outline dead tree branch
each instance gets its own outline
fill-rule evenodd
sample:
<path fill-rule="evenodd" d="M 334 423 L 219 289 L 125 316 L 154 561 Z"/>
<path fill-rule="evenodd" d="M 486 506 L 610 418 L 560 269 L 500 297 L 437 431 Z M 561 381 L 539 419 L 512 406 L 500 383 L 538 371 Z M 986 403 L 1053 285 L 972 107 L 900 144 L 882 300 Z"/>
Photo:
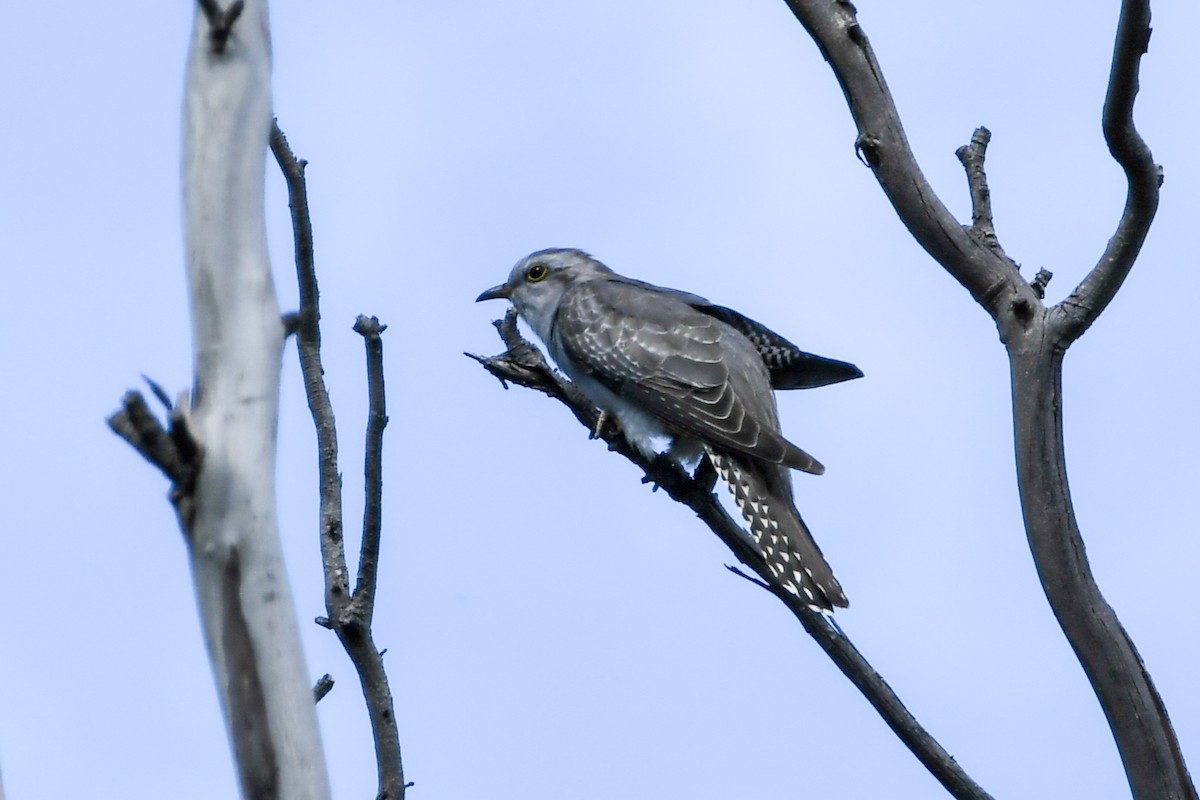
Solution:
<path fill-rule="evenodd" d="M 990 798 L 914 718 L 882 677 L 878 674 L 829 616 L 816 612 L 776 585 L 766 562 L 747 537 L 740 524 L 728 514 L 713 492 L 712 482 L 699 473 L 695 478 L 668 458 L 647 459 L 613 426 L 602 426 L 598 434 L 611 449 L 637 465 L 645 474 L 644 480 L 662 488 L 672 499 L 689 507 L 760 580 L 753 580 L 783 602 L 844 674 L 853 682 L 893 731 L 953 796 L 962 800 L 986 800 Z M 498 356 L 485 357 L 467 353 L 506 386 L 510 383 L 534 389 L 562 402 L 588 431 L 595 432 L 600 413 L 573 385 L 548 366 L 539 349 L 521 337 L 516 325 L 517 313 L 511 309 L 504 319 L 495 323 L 508 351 Z"/>
<path fill-rule="evenodd" d="M 180 409 L 169 409 L 169 424 L 165 428 L 149 408 L 140 392 L 130 390 L 123 397 L 122 408 L 107 419 L 108 426 L 171 481 L 170 499 L 176 511 L 182 531 L 189 539 L 193 523 L 195 480 L 200 468 L 202 451 L 188 428 L 187 417 Z M 154 392 L 162 399 L 159 389 Z"/>
<path fill-rule="evenodd" d="M 986 177 L 985 166 L 986 149 L 991 137 L 990 131 L 985 127 L 980 126 L 975 131 L 969 144 L 959 147 L 956 154 L 966 171 L 972 202 L 972 224 L 970 230 L 984 242 L 988 247 L 1001 252 L 994 228 L 990 195 Z"/>
<path fill-rule="evenodd" d="M 318 440 L 321 505 L 320 538 L 324 565 L 327 616 L 317 621 L 335 632 L 357 671 L 370 717 L 375 745 L 379 785 L 378 800 L 403 800 L 406 788 L 393 700 L 381 653 L 374 643 L 371 627 L 375 603 L 381 528 L 382 482 L 382 441 L 386 418 L 381 335 L 386 328 L 374 317 L 359 316 L 354 329 L 363 337 L 367 352 L 369 407 L 365 461 L 366 491 L 362 541 L 356 585 L 351 593 L 346 560 L 335 420 L 324 377 L 320 351 L 319 298 L 303 162 L 295 157 L 277 123 L 271 132 L 271 148 L 287 181 L 295 241 L 297 276 L 300 289 L 300 309 L 295 318 L 295 330 L 306 393 Z"/>
<path fill-rule="evenodd" d="M 913 155 L 885 79 L 863 28 L 858 23 L 854 6 L 844 0 L 786 0 L 789 7 L 817 44 L 840 84 L 858 128 L 856 147 L 872 170 L 902 221 L 920 245 L 981 303 L 994 317 L 1018 297 L 1036 300 L 1034 292 L 1019 279 L 1017 266 L 957 221 L 930 186 Z"/>
<path fill-rule="evenodd" d="M 383 362 L 382 333 L 388 328 L 376 318 L 359 315 L 353 329 L 363 337 L 367 360 L 368 388 L 368 421 L 365 445 L 365 492 L 362 541 L 353 604 L 369 626 L 373 614 L 378 572 L 382 510 L 382 453 L 383 435 L 387 422 Z"/>
<path fill-rule="evenodd" d="M 1147 51 L 1151 33 L 1149 0 L 1127 1 L 1122 4 L 1102 121 L 1104 136 L 1111 154 L 1125 172 L 1128 188 L 1125 207 L 1114 234 L 1097 264 L 1070 296 L 1051 310 L 1051 323 L 1057 337 L 1068 344 L 1078 338 L 1095 320 L 1116 294 L 1136 259 L 1156 213 L 1163 172 L 1135 127 L 1132 111 L 1139 86 L 1140 59 Z"/>
<path fill-rule="evenodd" d="M 968 146 L 966 161 L 975 217 L 972 226 L 960 226 L 929 187 L 912 155 L 880 69 L 852 5 L 844 0 L 785 0 L 827 59 L 842 88 L 859 131 L 857 143 L 904 225 L 918 241 L 994 318 L 1010 357 L 1016 457 L 1025 527 L 1037 570 L 1050 605 L 1096 693 L 1116 741 L 1136 800 L 1184 800 L 1197 797 L 1165 708 L 1131 640 L 1094 582 L 1070 499 L 1062 437 L 1061 365 L 1065 350 L 1087 329 L 1116 293 L 1139 252 L 1156 210 L 1161 173 L 1133 124 L 1132 111 L 1137 89 L 1140 58 L 1146 51 L 1150 30 L 1149 0 L 1123 0 L 1104 114 L 1104 134 L 1113 156 L 1126 172 L 1129 188 L 1124 214 L 1100 261 L 1068 299 L 1047 310 L 1042 301 L 1049 272 L 1034 279 L 1033 285 L 1021 280 L 1015 265 L 987 242 L 986 207 L 982 179 L 983 147 Z"/>

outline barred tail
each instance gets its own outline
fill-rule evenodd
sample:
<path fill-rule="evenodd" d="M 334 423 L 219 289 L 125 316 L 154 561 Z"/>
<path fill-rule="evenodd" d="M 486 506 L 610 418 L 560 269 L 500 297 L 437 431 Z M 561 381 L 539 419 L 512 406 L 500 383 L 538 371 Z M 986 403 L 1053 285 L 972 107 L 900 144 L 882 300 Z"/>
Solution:
<path fill-rule="evenodd" d="M 815 607 L 829 611 L 834 607 L 848 607 L 848 600 L 811 534 L 795 509 L 790 497 L 782 493 L 764 473 L 763 469 L 778 469 L 772 465 L 760 465 L 738 456 L 721 453 L 708 446 L 706 452 L 716 471 L 728 486 L 749 527 L 753 540 L 765 559 L 776 582 L 783 588 Z"/>

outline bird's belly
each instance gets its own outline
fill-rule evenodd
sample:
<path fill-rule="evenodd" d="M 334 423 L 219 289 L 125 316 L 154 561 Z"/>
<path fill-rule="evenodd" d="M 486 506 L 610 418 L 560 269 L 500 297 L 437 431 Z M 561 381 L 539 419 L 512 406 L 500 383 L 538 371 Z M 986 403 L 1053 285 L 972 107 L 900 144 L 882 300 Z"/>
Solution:
<path fill-rule="evenodd" d="M 674 437 L 656 417 L 618 396 L 589 375 L 585 373 L 571 376 L 574 383 L 598 408 L 614 416 L 627 440 L 650 458 L 669 447 Z"/>
<path fill-rule="evenodd" d="M 666 427 L 657 417 L 616 394 L 577 365 L 562 349 L 552 337 L 548 342 L 551 353 L 559 367 L 597 408 L 615 417 L 626 439 L 649 460 L 665 452 L 687 469 L 693 469 L 703 453 L 703 444 L 697 439 L 677 434 Z"/>

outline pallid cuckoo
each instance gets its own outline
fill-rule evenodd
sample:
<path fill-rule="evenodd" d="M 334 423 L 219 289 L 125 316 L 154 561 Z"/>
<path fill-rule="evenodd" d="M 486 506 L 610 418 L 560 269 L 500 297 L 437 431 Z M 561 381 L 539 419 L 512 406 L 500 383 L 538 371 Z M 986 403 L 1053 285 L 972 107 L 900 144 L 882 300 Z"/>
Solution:
<path fill-rule="evenodd" d="M 821 475 L 825 467 L 784 438 L 780 430 L 773 388 L 811 388 L 863 376 L 855 365 L 805 353 L 761 324 L 697 296 L 622 277 L 584 252 L 572 249 L 547 249 L 533 253 L 516 264 L 507 282 L 482 293 L 476 301 L 507 298 L 542 340 L 559 367 L 600 410 L 616 418 L 626 438 L 650 459 L 669 446 L 668 455 L 686 465 L 705 455 L 731 491 L 748 524 L 751 535 L 779 586 L 821 610 L 848 606 L 847 598 L 795 507 L 788 468 Z"/>

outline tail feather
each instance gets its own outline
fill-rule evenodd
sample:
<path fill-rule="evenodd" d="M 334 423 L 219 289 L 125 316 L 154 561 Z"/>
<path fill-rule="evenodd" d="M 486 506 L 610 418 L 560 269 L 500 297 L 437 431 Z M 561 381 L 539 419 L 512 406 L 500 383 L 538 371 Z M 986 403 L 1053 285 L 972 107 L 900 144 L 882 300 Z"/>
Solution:
<path fill-rule="evenodd" d="M 798 598 L 818 608 L 830 610 L 834 607 L 848 607 L 848 601 L 841 587 L 807 527 L 796 510 L 789 493 L 776 486 L 780 482 L 764 474 L 763 469 L 778 469 L 772 465 L 760 465 L 743 458 L 718 452 L 710 447 L 706 449 L 709 458 L 717 472 L 728 486 L 749 527 L 752 538 L 764 557 L 777 583 Z"/>

